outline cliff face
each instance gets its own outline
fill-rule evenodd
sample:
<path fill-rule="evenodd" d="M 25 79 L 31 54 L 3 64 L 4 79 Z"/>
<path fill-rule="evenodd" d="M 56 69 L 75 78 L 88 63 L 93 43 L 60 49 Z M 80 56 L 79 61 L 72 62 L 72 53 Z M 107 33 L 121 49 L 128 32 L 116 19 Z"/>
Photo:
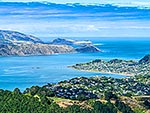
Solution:
<path fill-rule="evenodd" d="M 41 40 L 33 36 L 29 35 L 25 35 L 25 34 L 14 31 L 12 31 L 0 30 L 0 56 L 11 56 L 15 55 L 17 56 L 34 55 L 43 55 L 58 54 L 67 53 L 78 52 L 82 53 L 89 52 L 100 52 L 100 50 L 91 43 L 93 42 L 87 41 L 78 41 L 66 39 L 61 39 L 59 38 L 54 40 L 53 42 L 49 43 L 45 43 Z"/>
<path fill-rule="evenodd" d="M 18 45 L 1 45 L 0 48 L 0 55 L 3 56 L 12 56 L 14 55 L 19 56 L 34 55 L 48 55 L 52 54 L 67 53 L 71 53 L 75 51 L 74 48 L 71 47 L 66 45 L 56 45 L 40 44 L 20 44 Z"/>
<path fill-rule="evenodd" d="M 33 55 L 47 55 L 54 54 L 68 53 L 75 52 L 75 49 L 73 47 L 65 45 L 60 45 L 46 44 L 42 41 L 39 39 L 35 37 L 30 35 L 26 35 L 18 32 L 12 31 L 10 31 L 0 30 L 0 56 L 10 56 L 14 55 L 18 56 Z"/>

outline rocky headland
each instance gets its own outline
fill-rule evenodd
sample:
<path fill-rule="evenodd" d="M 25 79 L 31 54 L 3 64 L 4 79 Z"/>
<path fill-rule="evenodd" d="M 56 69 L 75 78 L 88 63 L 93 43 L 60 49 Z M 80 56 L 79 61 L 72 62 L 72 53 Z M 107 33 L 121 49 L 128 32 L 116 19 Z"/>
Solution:
<path fill-rule="evenodd" d="M 54 39 L 51 43 L 50 41 L 50 44 L 62 45 L 66 45 L 74 47 L 76 52 L 83 53 L 91 53 L 98 52 L 102 52 L 100 49 L 95 46 L 94 45 L 91 41 L 87 40 L 81 40 L 83 41 L 76 40 L 66 39 L 60 38 L 56 38 L 58 39 Z"/>
<path fill-rule="evenodd" d="M 57 45 L 41 44 L 19 44 L 15 45 L 0 45 L 0 56 L 15 56 L 13 55 L 17 56 L 36 55 L 46 55 L 55 54 L 70 53 L 75 52 L 74 48 L 71 47 L 66 45 Z"/>
<path fill-rule="evenodd" d="M 91 45 L 92 45 L 92 42 L 88 40 L 81 40 L 83 41 L 76 40 L 66 39 L 60 38 L 56 38 L 58 39 L 55 39 L 51 42 L 49 43 L 59 45 L 64 45 L 77 46 Z"/>
<path fill-rule="evenodd" d="M 73 41 L 65 39 L 61 39 L 59 38 L 54 40 L 50 43 L 43 42 L 43 41 L 38 38 L 37 38 L 33 36 L 24 34 L 19 32 L 13 31 L 4 30 L 0 30 L 0 56 L 18 56 L 35 55 L 42 55 L 59 54 L 69 53 L 84 52 L 100 52 L 100 50 L 94 46 L 93 46 L 92 42 L 88 41 Z M 79 45 L 75 47 L 74 45 Z"/>

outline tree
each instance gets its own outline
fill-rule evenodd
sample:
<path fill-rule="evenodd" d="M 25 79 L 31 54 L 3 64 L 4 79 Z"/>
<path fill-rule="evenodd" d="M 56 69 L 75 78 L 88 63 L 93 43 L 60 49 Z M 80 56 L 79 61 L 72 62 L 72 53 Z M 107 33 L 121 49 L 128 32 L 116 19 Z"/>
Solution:
<path fill-rule="evenodd" d="M 87 98 L 84 94 L 80 94 L 77 96 L 77 100 L 82 101 L 87 100 Z"/>
<path fill-rule="evenodd" d="M 150 101 L 149 100 L 145 100 L 143 104 L 144 104 L 144 106 L 148 109 L 150 109 Z"/>
<path fill-rule="evenodd" d="M 13 92 L 15 94 L 22 94 L 19 88 L 15 88 Z"/>
<path fill-rule="evenodd" d="M 122 113 L 134 113 L 134 112 L 130 107 L 119 100 L 116 100 L 115 105 Z"/>
<path fill-rule="evenodd" d="M 114 99 L 118 99 L 118 97 L 114 94 L 111 92 L 105 92 L 105 98 L 107 101 L 111 101 L 109 100 L 113 98 Z"/>

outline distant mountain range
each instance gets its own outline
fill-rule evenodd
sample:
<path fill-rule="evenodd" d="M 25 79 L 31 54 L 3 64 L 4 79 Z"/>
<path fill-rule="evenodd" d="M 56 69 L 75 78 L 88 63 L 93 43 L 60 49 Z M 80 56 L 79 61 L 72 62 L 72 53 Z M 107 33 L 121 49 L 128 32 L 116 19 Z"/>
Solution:
<path fill-rule="evenodd" d="M 25 34 L 14 31 L 0 30 L 0 56 L 10 56 L 15 55 L 19 56 L 32 55 L 43 55 L 58 54 L 65 53 L 82 52 L 100 52 L 100 50 L 93 45 L 92 42 L 88 41 L 75 41 L 67 39 L 61 39 L 59 38 L 54 40 L 50 43 L 46 43 L 41 40 L 40 39 L 30 35 L 25 35 Z M 73 46 L 76 45 L 76 47 Z"/>
<path fill-rule="evenodd" d="M 13 44 L 17 43 L 15 44 L 20 43 L 28 43 L 30 44 L 33 43 L 31 44 L 36 43 L 44 43 L 44 42 L 37 38 L 33 36 L 29 35 L 25 35 L 25 34 L 14 31 L 0 30 L 0 43 L 3 44 Z"/>

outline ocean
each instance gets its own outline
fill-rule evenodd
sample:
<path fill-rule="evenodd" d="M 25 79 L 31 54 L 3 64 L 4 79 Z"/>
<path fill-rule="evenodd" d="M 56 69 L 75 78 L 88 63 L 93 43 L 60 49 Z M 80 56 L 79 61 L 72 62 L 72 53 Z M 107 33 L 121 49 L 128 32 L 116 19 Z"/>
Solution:
<path fill-rule="evenodd" d="M 75 77 L 79 77 L 84 76 L 84 77 L 99 76 L 108 76 L 118 78 L 123 78 L 127 76 L 125 76 L 113 74 L 108 74 L 89 72 L 83 72 L 75 70 L 66 67 L 77 63 L 82 63 L 92 61 L 90 60 L 101 59 L 106 60 L 115 59 L 115 58 L 128 60 L 132 59 L 134 60 L 138 60 L 145 56 L 146 54 L 150 54 L 150 40 L 114 40 L 108 39 L 110 40 L 99 40 L 99 38 L 90 38 L 91 41 L 99 48 L 104 52 L 98 53 L 83 53 L 65 54 L 61 54 L 45 56 L 40 56 L 12 57 L 0 57 L 0 89 L 3 89 L 12 90 L 17 87 L 18 88 L 19 88 L 23 91 L 25 88 L 37 85 L 40 86 L 44 85 L 48 83 L 56 83 L 63 80 L 67 80 Z"/>

